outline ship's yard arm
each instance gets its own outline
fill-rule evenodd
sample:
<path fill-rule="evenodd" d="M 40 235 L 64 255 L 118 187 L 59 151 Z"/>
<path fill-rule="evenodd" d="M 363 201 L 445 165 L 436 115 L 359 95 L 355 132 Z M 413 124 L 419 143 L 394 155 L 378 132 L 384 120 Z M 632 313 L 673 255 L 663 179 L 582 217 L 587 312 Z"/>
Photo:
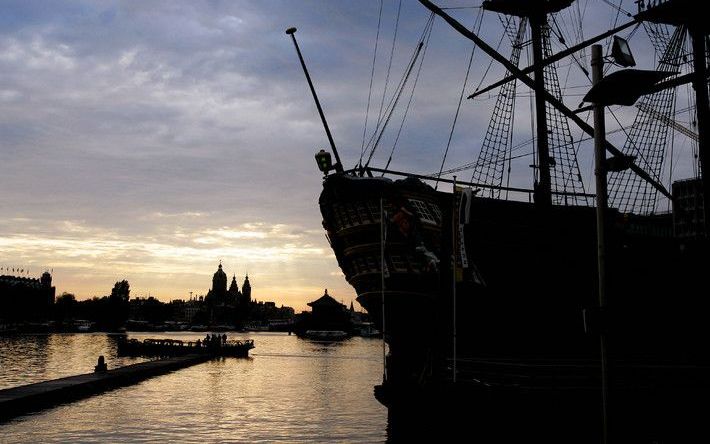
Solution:
<path fill-rule="evenodd" d="M 567 49 L 556 54 L 546 59 L 541 63 L 543 67 L 549 65 L 558 61 L 590 45 L 602 40 L 634 25 L 638 23 L 638 20 L 633 20 L 627 23 L 601 34 Z M 476 91 L 466 98 L 471 99 L 490 91 L 516 79 L 516 75 L 510 75 L 480 90 Z M 527 74 L 533 72 L 535 66 L 531 65 L 521 70 L 522 74 Z"/>
<path fill-rule="evenodd" d="M 588 124 L 560 101 L 553 96 L 543 88 L 542 91 L 536 90 L 534 81 L 474 33 L 468 29 L 437 6 L 428 0 L 419 0 L 422 5 L 445 20 L 448 24 L 465 37 L 471 40 L 492 58 L 500 63 L 514 76 L 536 92 L 541 92 L 547 101 L 564 115 L 577 124 L 584 132 L 593 137 L 594 133 L 593 127 Z M 631 163 L 630 169 L 649 183 L 666 197 L 672 200 L 672 196 L 661 183 L 655 180 L 646 172 L 635 164 Z M 607 140 L 605 140 L 605 149 L 614 156 L 622 157 L 623 153 Z"/>

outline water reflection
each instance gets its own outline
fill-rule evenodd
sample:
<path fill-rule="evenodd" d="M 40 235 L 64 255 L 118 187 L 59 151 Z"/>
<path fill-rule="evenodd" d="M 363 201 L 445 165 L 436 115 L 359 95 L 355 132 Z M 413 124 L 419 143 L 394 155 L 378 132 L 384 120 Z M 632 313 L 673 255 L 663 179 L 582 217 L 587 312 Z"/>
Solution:
<path fill-rule="evenodd" d="M 382 378 L 381 341 L 357 338 L 336 344 L 311 343 L 290 335 L 260 334 L 232 335 L 234 339 L 254 339 L 256 344 L 251 359 L 220 359 L 147 380 L 139 384 L 17 419 L 3 425 L 3 439 L 10 441 L 55 442 L 71 441 L 92 442 L 116 441 L 247 442 L 383 442 L 386 438 L 387 411 L 373 397 L 372 388 Z M 94 350 L 112 346 L 104 334 L 88 341 Z M 77 345 L 70 339 L 49 337 L 49 344 L 56 340 L 73 350 Z M 200 334 L 163 334 L 167 337 L 189 337 L 195 340 Z M 139 338 L 161 336 L 157 334 L 130 335 Z M 7 374 L 3 365 L 0 376 Z"/>
<path fill-rule="evenodd" d="M 92 333 L 74 334 L 45 334 L 0 336 L 0 389 L 62 377 L 91 372 L 99 355 L 105 355 L 109 368 L 113 368 L 146 360 L 141 358 L 118 358 L 116 354 L 116 337 L 102 333 Z"/>

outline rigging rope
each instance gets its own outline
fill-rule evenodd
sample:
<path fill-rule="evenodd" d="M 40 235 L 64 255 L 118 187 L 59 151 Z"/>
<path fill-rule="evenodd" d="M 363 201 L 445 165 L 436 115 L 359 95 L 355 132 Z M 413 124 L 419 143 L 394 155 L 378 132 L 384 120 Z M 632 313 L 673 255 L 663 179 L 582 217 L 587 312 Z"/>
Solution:
<path fill-rule="evenodd" d="M 495 49 L 496 52 L 499 52 L 500 47 L 511 23 L 512 19 L 508 18 L 507 22 L 503 22 L 503 21 L 499 14 L 499 18 L 504 27 L 504 32 L 501 36 L 497 45 Z M 493 59 L 491 59 L 484 73 L 474 91 L 474 92 L 479 90 L 486 78 L 493 64 Z M 510 39 L 514 41 L 514 37 Z"/>
<path fill-rule="evenodd" d="M 388 168 L 392 161 L 394 152 L 396 148 L 410 108 L 413 101 L 416 88 L 422 69 L 423 64 L 431 35 L 431 30 L 426 39 L 416 76 L 415 77 L 407 104 L 399 127 L 389 155 L 388 160 L 385 166 L 385 170 Z M 384 176 L 384 171 L 381 176 Z M 433 27 L 433 20 L 432 25 Z"/>
<path fill-rule="evenodd" d="M 477 166 L 477 162 L 470 162 L 465 164 L 442 171 L 442 175 L 446 175 L 458 172 L 469 170 Z M 534 143 L 534 139 L 527 139 L 527 140 L 519 143 L 512 148 L 509 152 L 514 152 L 519 150 Z M 577 139 L 577 147 L 576 152 L 578 153 L 581 147 L 581 143 L 593 140 L 593 137 L 589 136 Z M 513 159 L 513 160 L 524 157 L 534 155 L 535 151 L 531 151 L 518 155 L 509 157 L 508 160 Z M 607 136 L 624 131 L 629 128 L 621 127 L 607 132 Z M 424 175 L 433 178 L 439 173 L 435 172 L 432 172 Z M 591 114 L 589 111 L 586 121 L 588 121 Z"/>
<path fill-rule="evenodd" d="M 589 205 L 586 197 L 580 195 L 585 193 L 585 189 L 578 163 L 568 118 L 546 101 L 545 105 L 548 133 L 547 137 L 550 155 L 554 161 L 550 169 L 551 183 L 553 191 L 573 194 L 557 194 L 553 195 L 554 202 L 558 204 L 568 204 L 571 198 L 573 204 Z M 543 75 L 546 90 L 559 100 L 563 98 L 558 76 L 556 63 L 543 67 Z M 551 30 L 549 23 L 544 25 L 542 35 L 543 57 L 548 58 L 552 56 L 552 50 L 550 38 Z"/>
<path fill-rule="evenodd" d="M 471 51 L 465 76 L 460 95 L 456 110 L 446 145 L 439 172 L 435 185 L 435 190 L 438 189 L 439 180 L 446 160 L 459 115 L 461 106 L 468 80 L 477 45 L 473 45 Z M 480 9 L 472 28 L 476 34 L 480 33 L 480 29 L 482 24 L 483 15 L 482 13 L 483 9 Z"/>
<path fill-rule="evenodd" d="M 398 8 L 396 17 L 392 43 L 385 81 L 382 97 L 378 114 L 378 125 L 381 120 L 384 104 L 387 91 L 388 85 L 396 42 L 397 35 L 402 3 L 402 0 L 399 0 Z"/>
<path fill-rule="evenodd" d="M 400 80 L 397 85 L 395 92 L 388 103 L 386 109 L 385 114 L 388 114 L 391 107 L 397 95 L 397 91 L 403 88 L 403 84 L 406 79 L 406 74 L 409 68 L 405 68 L 405 72 Z M 366 151 L 369 150 L 377 137 L 380 131 L 380 127 L 383 122 L 379 121 L 375 129 L 369 139 L 366 145 Z M 420 44 L 418 44 L 407 63 L 407 67 L 411 66 L 415 61 L 418 54 Z"/>
<path fill-rule="evenodd" d="M 379 13 L 376 36 L 372 65 L 371 72 L 371 76 L 369 84 L 369 89 L 367 102 L 366 113 L 361 146 L 361 152 L 359 160 L 357 165 L 361 165 L 365 150 L 365 140 L 367 131 L 368 121 L 371 99 L 375 68 L 376 64 L 376 60 L 381 24 L 382 13 L 383 7 L 383 0 L 380 0 Z"/>
<path fill-rule="evenodd" d="M 471 182 L 481 183 L 497 187 L 501 187 L 508 156 L 508 148 L 512 145 L 511 141 L 512 125 L 517 83 L 515 80 L 502 85 L 496 100 L 493 110 L 471 177 Z M 513 43 L 510 60 L 513 65 L 518 66 L 527 28 L 527 19 L 521 19 Z M 491 188 L 485 191 L 490 193 L 490 197 L 496 198 L 500 197 L 500 188 Z"/>
<path fill-rule="evenodd" d="M 675 88 L 669 88 L 641 98 L 637 106 L 638 110 L 634 123 L 627 134 L 627 139 L 622 150 L 624 154 L 637 156 L 636 163 L 658 181 L 661 181 L 665 152 L 675 106 Z M 621 172 L 611 172 L 609 176 L 610 202 L 622 211 L 646 214 L 652 213 L 656 210 L 658 190 L 629 170 Z M 679 26 L 671 36 L 665 26 L 644 23 L 645 28 L 659 57 L 657 70 L 667 72 L 676 72 L 683 62 L 681 51 L 685 42 L 686 30 Z"/>
<path fill-rule="evenodd" d="M 381 123 L 376 129 L 368 144 L 371 148 L 367 161 L 364 166 L 366 168 L 372 159 L 375 152 L 391 118 L 398 102 L 405 88 L 413 69 L 425 43 L 428 43 L 428 36 L 430 35 L 435 15 L 432 12 L 425 26 L 425 29 L 405 72 L 405 73 L 387 107 L 384 114 L 386 116 Z"/>
<path fill-rule="evenodd" d="M 573 52 L 570 55 L 573 60 L 578 66 L 587 79 L 591 80 L 589 72 L 582 63 Z M 570 49 L 566 42 L 563 36 L 556 19 L 554 15 L 552 15 L 552 20 L 554 24 L 557 29 L 559 34 L 557 37 L 561 44 L 567 49 Z M 553 31 L 550 29 L 551 33 Z M 551 50 L 550 53 L 551 56 Z"/>
<path fill-rule="evenodd" d="M 613 4 L 611 1 L 607 0 L 601 0 L 605 3 L 613 8 L 617 10 L 617 21 L 619 13 L 624 13 L 627 17 L 631 17 L 634 15 L 629 12 L 621 7 L 622 0 L 619 1 L 619 5 Z"/>
<path fill-rule="evenodd" d="M 632 17 L 632 15 L 626 11 L 624 11 L 621 7 L 623 0 L 619 0 L 619 5 L 617 6 L 608 0 L 602 0 L 603 2 L 616 9 L 616 14 L 612 24 L 609 29 L 612 29 L 616 27 L 619 19 L 620 13 L 624 12 L 628 17 Z M 612 40 L 612 36 L 606 37 L 605 53 L 609 53 L 609 48 L 611 44 Z"/>

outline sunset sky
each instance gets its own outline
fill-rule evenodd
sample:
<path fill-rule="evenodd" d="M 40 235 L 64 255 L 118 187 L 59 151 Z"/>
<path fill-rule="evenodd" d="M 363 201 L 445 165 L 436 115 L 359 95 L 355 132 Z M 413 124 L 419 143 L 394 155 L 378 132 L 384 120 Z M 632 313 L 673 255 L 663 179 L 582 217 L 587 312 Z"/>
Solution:
<path fill-rule="evenodd" d="M 298 26 L 297 36 L 346 166 L 353 166 L 359 158 L 380 1 L 3 1 L 0 31 L 0 266 L 29 269 L 31 277 L 52 268 L 57 292 L 74 292 L 80 299 L 108 293 L 116 280 L 129 279 L 133 296 L 153 295 L 165 300 L 206 293 L 220 259 L 229 278 L 235 273 L 240 285 L 248 271 L 255 298 L 303 309 L 324 290 L 347 304 L 356 296 L 342 275 L 325 238 L 317 202 L 322 180 L 312 155 L 328 144 L 286 28 Z M 438 170 L 465 75 L 471 45 L 437 19 L 415 95 L 391 168 L 426 173 Z M 474 160 L 494 101 L 490 98 L 464 102 L 446 166 L 451 167 Z M 394 89 L 429 14 L 415 1 L 403 2 L 388 94 Z M 381 99 L 398 1 L 385 0 L 370 117 L 375 120 Z M 616 12 L 602 1 L 582 1 L 590 27 L 607 28 Z M 495 46 L 504 34 L 498 17 L 489 13 L 480 33 Z M 478 52 L 466 92 L 474 91 L 490 61 Z M 387 133 L 373 163 L 381 167 L 388 156 L 395 131 Z M 565 101 L 575 108 L 589 84 L 578 81 Z M 479 8 L 450 10 L 468 26 L 473 25 Z M 529 186 L 530 169 L 517 170 L 510 185 Z M 648 39 L 640 34 L 632 43 L 641 65 Z M 483 85 L 499 79 L 503 72 L 494 63 Z M 480 1 L 440 1 L 443 6 L 478 6 Z M 516 119 L 529 122 L 527 96 Z M 591 186 L 591 165 L 581 167 L 587 187 Z M 520 141 L 530 137 L 530 126 L 518 129 Z M 401 117 L 394 117 L 391 128 L 398 128 Z M 591 149 L 579 154 L 587 162 Z"/>

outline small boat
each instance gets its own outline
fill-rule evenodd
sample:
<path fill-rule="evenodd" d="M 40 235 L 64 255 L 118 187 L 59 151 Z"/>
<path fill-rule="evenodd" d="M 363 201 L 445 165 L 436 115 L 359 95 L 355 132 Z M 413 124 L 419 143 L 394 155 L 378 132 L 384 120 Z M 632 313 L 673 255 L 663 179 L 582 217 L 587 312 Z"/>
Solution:
<path fill-rule="evenodd" d="M 87 320 L 76 320 L 74 323 L 74 327 L 77 332 L 90 332 L 94 330 L 96 325 L 94 322 Z"/>
<path fill-rule="evenodd" d="M 0 335 L 13 334 L 18 332 L 18 328 L 13 325 L 10 325 L 0 324 Z"/>
<path fill-rule="evenodd" d="M 189 331 L 196 332 L 204 332 L 208 331 L 208 327 L 205 325 L 194 325 L 190 327 L 189 326 Z"/>
<path fill-rule="evenodd" d="M 358 336 L 370 338 L 377 338 L 382 337 L 382 333 L 375 327 L 374 323 L 370 322 L 364 322 L 357 326 L 356 327 L 356 335 Z"/>
<path fill-rule="evenodd" d="M 326 341 L 336 341 L 343 340 L 348 338 L 348 334 L 344 331 L 338 330 L 306 330 L 302 337 L 313 340 Z"/>

